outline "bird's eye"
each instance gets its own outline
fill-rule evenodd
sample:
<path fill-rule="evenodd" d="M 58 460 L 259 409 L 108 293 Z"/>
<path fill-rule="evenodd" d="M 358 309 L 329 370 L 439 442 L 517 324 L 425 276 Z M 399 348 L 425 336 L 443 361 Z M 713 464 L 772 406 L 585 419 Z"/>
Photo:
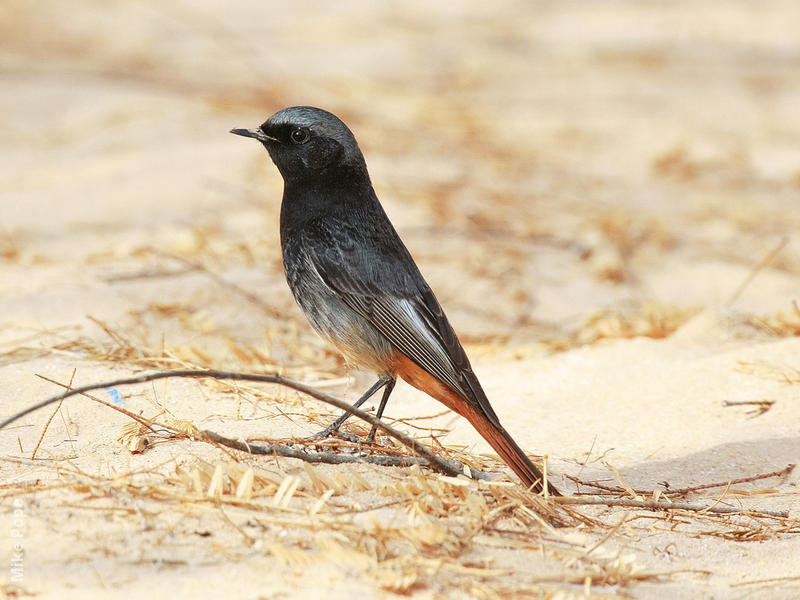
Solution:
<path fill-rule="evenodd" d="M 302 144 L 309 140 L 310 135 L 309 130 L 305 128 L 296 128 L 291 131 L 290 137 L 292 141 L 296 144 Z"/>

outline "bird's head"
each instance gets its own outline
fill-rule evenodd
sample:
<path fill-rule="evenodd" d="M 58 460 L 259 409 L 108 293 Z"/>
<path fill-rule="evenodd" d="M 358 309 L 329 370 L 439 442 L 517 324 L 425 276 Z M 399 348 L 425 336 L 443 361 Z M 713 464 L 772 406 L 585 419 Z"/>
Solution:
<path fill-rule="evenodd" d="M 232 129 L 231 133 L 256 139 L 265 146 L 286 182 L 302 179 L 308 181 L 351 171 L 366 172 L 363 156 L 353 135 L 346 125 L 335 115 L 317 108 L 304 106 L 286 108 L 274 114 L 256 129 Z"/>

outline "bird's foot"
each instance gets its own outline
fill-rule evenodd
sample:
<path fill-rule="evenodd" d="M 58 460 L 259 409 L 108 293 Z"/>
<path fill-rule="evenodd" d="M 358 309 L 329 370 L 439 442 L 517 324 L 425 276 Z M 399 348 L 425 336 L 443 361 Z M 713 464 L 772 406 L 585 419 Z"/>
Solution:
<path fill-rule="evenodd" d="M 305 441 L 311 441 L 333 437 L 337 437 L 354 443 L 373 443 L 375 436 L 375 429 L 374 427 L 366 437 L 361 437 L 357 435 L 341 431 L 336 427 L 330 426 L 330 427 L 302 439 Z"/>
<path fill-rule="evenodd" d="M 359 436 L 341 431 L 337 428 L 332 428 L 330 427 L 302 439 L 305 441 L 311 441 L 328 438 L 337 437 L 354 443 L 358 443 L 362 440 Z"/>

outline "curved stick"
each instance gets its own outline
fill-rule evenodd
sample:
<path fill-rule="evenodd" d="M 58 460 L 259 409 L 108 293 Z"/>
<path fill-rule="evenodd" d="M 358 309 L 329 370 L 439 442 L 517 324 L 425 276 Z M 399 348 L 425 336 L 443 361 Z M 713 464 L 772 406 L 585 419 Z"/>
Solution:
<path fill-rule="evenodd" d="M 451 476 L 456 476 L 464 472 L 450 461 L 446 461 L 438 457 L 430 450 L 409 436 L 393 428 L 374 416 L 350 405 L 344 401 L 319 391 L 311 387 L 276 374 L 247 374 L 235 372 L 211 370 L 206 371 L 188 370 L 174 370 L 153 373 L 78 387 L 39 402 L 0 422 L 0 430 L 21 418 L 39 409 L 66 398 L 98 389 L 142 383 L 155 380 L 173 377 L 222 379 L 271 383 L 288 387 L 345 411 L 382 430 L 425 459 L 432 468 Z M 202 432 L 205 437 L 222 444 L 222 436 L 208 432 Z M 472 475 L 481 479 L 482 473 L 470 468 Z M 243 444 L 239 449 L 247 451 L 247 444 Z"/>

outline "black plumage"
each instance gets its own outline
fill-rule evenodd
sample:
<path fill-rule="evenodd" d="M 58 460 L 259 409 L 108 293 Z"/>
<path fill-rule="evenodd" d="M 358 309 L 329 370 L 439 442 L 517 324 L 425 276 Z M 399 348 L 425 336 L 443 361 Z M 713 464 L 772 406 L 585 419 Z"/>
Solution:
<path fill-rule="evenodd" d="M 295 298 L 316 330 L 340 349 L 350 361 L 376 371 L 387 386 L 379 414 L 398 374 L 467 417 L 526 483 L 540 490 L 542 474 L 528 459 L 501 425 L 489 402 L 454 331 L 440 305 L 384 211 L 372 187 L 364 159 L 353 134 L 339 118 L 314 107 L 292 107 L 279 111 L 255 130 L 236 129 L 231 132 L 260 140 L 264 144 L 285 182 L 280 221 L 281 243 L 287 280 Z M 381 387 L 377 384 L 359 402 Z"/>

